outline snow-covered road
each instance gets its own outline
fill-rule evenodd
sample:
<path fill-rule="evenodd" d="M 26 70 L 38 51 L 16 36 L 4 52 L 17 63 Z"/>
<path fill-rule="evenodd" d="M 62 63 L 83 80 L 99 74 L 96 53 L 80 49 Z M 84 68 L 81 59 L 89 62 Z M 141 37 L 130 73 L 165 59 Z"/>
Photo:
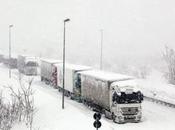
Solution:
<path fill-rule="evenodd" d="M 94 121 L 93 116 L 94 112 L 82 104 L 74 101 L 67 98 L 65 98 L 65 108 L 63 111 L 61 108 L 62 94 L 60 93 L 55 89 L 41 82 L 40 81 L 38 76 L 34 81 L 32 86 L 35 92 L 34 96 L 35 104 L 35 105 L 37 109 L 36 113 L 34 117 L 34 123 L 33 125 L 35 130 L 94 130 L 96 129 L 92 126 Z M 102 117 L 101 121 L 102 123 L 102 127 L 98 130 L 173 130 L 175 127 L 175 109 L 164 106 L 154 103 L 148 101 L 144 101 L 142 106 L 143 108 L 143 117 L 142 122 L 138 123 L 115 124 L 112 121 Z M 0 87 L 1 89 L 3 85 L 13 84 L 17 84 L 17 83 L 16 79 L 12 79 L 16 76 L 15 72 L 17 71 L 13 71 L 13 77 L 10 81 L 8 78 L 8 72 L 7 68 L 6 68 L 1 65 L 0 68 Z M 16 124 L 12 130 L 28 130 L 24 124 Z"/>
<path fill-rule="evenodd" d="M 51 87 L 38 82 L 36 86 L 35 86 L 37 94 L 35 102 L 37 105 L 38 109 L 40 109 L 36 115 L 38 115 L 36 121 L 37 122 L 41 119 L 43 120 L 41 124 L 37 124 L 37 127 L 42 126 L 43 126 L 42 130 L 82 130 L 80 129 L 87 130 L 94 129 L 92 125 L 94 120 L 92 117 L 94 112 L 92 111 L 88 108 L 81 104 L 66 98 L 65 103 L 65 110 L 61 110 L 61 93 L 57 92 L 57 90 L 51 88 Z M 172 130 L 175 126 L 175 109 L 164 106 L 154 103 L 148 101 L 144 101 L 142 107 L 143 105 L 143 117 L 142 122 L 138 123 L 114 124 L 111 120 L 109 120 L 103 117 L 101 121 L 103 126 L 102 126 L 101 130 L 151 130 L 157 130 L 155 129 L 162 130 Z M 41 96 L 43 97 L 38 97 Z M 47 112 L 49 113 L 44 113 Z"/>

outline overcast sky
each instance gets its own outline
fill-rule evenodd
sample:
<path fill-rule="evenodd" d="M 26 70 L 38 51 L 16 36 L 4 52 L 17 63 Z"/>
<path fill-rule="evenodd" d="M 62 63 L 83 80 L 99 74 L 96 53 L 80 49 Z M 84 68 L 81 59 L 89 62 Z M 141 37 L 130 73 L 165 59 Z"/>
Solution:
<path fill-rule="evenodd" d="M 61 51 L 63 40 L 63 21 L 66 17 L 72 19 L 66 26 L 67 31 L 66 36 L 67 58 L 70 60 L 76 60 L 76 62 L 83 62 L 87 59 L 89 61 L 94 61 L 95 59 L 99 59 L 100 51 L 100 29 L 103 29 L 104 37 L 103 44 L 104 42 L 104 56 L 105 60 L 119 60 L 124 59 L 126 60 L 135 57 L 149 59 L 155 56 L 159 56 L 165 44 L 175 49 L 175 0 L 98 0 L 0 0 L 0 49 L 6 52 L 8 51 L 8 25 L 13 23 L 12 34 L 12 43 L 13 53 L 31 53 L 38 55 L 52 57 L 61 57 Z"/>

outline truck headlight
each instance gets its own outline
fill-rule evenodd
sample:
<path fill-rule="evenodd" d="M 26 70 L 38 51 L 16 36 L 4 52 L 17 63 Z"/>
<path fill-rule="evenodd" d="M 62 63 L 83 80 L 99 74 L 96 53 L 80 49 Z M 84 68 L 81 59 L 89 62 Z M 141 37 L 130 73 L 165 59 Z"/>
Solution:
<path fill-rule="evenodd" d="M 141 115 L 137 115 L 136 118 L 136 120 L 141 120 Z"/>
<path fill-rule="evenodd" d="M 118 116 L 119 119 L 122 119 L 122 116 Z"/>
<path fill-rule="evenodd" d="M 124 117 L 120 115 L 119 114 L 118 119 L 119 121 L 123 121 L 124 119 Z"/>

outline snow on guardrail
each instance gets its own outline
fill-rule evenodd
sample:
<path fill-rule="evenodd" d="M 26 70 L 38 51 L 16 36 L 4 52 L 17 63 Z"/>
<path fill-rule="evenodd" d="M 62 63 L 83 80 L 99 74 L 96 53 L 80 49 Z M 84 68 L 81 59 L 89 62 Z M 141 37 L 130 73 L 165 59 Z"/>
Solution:
<path fill-rule="evenodd" d="M 175 108 L 175 104 L 174 104 L 164 101 L 150 97 L 144 96 L 144 100 L 145 99 L 149 101 L 153 102 L 164 105 L 170 107 Z"/>

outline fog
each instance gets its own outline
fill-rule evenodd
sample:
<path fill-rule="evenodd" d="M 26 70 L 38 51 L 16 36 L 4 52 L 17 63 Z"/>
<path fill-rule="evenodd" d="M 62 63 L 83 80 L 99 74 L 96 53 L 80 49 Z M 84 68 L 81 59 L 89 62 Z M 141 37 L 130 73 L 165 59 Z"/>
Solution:
<path fill-rule="evenodd" d="M 62 55 L 63 33 L 63 20 L 66 18 L 70 18 L 70 22 L 66 23 L 66 57 L 67 61 L 74 63 L 91 65 L 97 67 L 99 66 L 100 52 L 100 38 L 101 40 L 100 30 L 103 29 L 103 62 L 105 69 L 110 70 L 115 69 L 119 66 L 127 65 L 131 66 L 136 65 L 145 65 L 158 66 L 162 64 L 161 54 L 165 45 L 175 49 L 175 7 L 174 9 L 175 1 L 171 0 L 95 0 L 4 0 L 0 0 L 0 50 L 4 53 L 8 53 L 8 26 L 11 24 L 15 25 L 12 29 L 12 54 L 18 54 L 25 53 L 45 57 L 49 57 L 61 59 Z"/>

